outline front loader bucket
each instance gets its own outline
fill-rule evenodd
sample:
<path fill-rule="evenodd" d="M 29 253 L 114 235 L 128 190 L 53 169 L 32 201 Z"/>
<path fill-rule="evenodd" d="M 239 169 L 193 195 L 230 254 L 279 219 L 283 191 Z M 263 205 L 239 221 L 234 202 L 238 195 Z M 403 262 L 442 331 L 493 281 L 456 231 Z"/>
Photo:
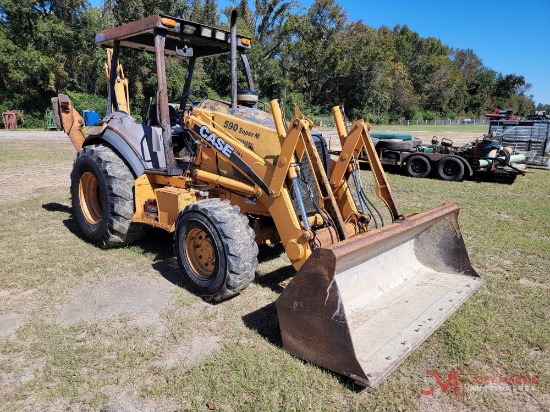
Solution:
<path fill-rule="evenodd" d="M 437 329 L 483 282 L 471 265 L 457 222 L 459 207 L 455 204 L 446 204 L 440 207 L 324 248 L 316 249 L 282 293 L 276 303 L 284 348 L 296 356 L 346 376 L 365 386 L 376 386 L 386 378 L 408 355 Z"/>

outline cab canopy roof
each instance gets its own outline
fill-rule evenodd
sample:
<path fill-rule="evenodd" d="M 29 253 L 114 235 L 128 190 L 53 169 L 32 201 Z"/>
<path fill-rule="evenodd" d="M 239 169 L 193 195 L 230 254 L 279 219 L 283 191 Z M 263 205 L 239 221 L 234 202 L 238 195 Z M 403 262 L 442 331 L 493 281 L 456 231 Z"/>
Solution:
<path fill-rule="evenodd" d="M 165 55 L 177 55 L 184 58 L 192 57 L 203 57 L 226 53 L 230 53 L 230 35 L 229 31 L 165 15 L 157 14 L 97 33 L 95 40 L 96 44 L 110 48 L 114 47 L 115 41 L 120 41 L 120 46 L 151 52 L 155 52 L 155 37 L 156 33 L 164 35 L 166 39 L 165 44 Z M 237 49 L 242 53 L 250 49 L 251 39 L 237 34 Z"/>

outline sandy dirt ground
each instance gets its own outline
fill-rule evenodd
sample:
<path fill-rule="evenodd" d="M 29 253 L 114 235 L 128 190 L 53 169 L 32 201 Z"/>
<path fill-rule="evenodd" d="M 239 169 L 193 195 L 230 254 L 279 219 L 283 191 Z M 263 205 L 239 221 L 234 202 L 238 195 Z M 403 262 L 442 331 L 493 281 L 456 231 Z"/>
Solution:
<path fill-rule="evenodd" d="M 12 131 L 0 130 L 0 138 L 21 139 L 29 140 L 40 139 L 54 139 L 58 138 L 67 139 L 67 135 L 63 132 L 59 131 L 17 131 L 19 130 Z"/>

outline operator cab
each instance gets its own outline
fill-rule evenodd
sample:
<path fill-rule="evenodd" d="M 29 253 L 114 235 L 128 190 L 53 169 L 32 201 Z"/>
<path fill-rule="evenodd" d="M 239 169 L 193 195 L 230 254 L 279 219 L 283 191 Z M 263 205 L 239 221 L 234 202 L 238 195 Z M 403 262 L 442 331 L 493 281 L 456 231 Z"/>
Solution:
<path fill-rule="evenodd" d="M 261 112 L 255 108 L 259 97 L 255 90 L 246 53 L 251 49 L 251 39 L 236 34 L 236 11 L 231 14 L 231 29 L 228 31 L 195 22 L 160 14 L 155 15 L 117 27 L 106 30 L 96 35 L 96 44 L 113 49 L 111 67 L 116 67 L 121 47 L 143 50 L 155 54 L 157 81 L 157 96 L 156 103 L 148 108 L 148 125 L 143 125 L 144 131 L 147 126 L 159 127 L 166 156 L 166 162 L 161 162 L 158 167 L 165 163 L 168 174 L 174 175 L 183 172 L 175 162 L 180 150 L 189 147 L 187 140 L 191 137 L 182 125 L 183 111 L 206 106 L 215 107 L 221 111 L 232 111 L 245 114 L 247 110 Z M 231 75 L 232 81 L 231 102 L 209 99 L 206 91 L 190 89 L 197 58 L 227 54 L 231 54 Z M 187 60 L 188 64 L 187 73 L 179 104 L 169 104 L 166 81 L 165 55 Z M 116 76 L 111 76 L 107 106 L 107 117 L 114 110 L 118 110 L 114 88 Z M 241 59 L 246 80 L 246 89 L 238 91 L 236 83 L 237 55 Z"/>

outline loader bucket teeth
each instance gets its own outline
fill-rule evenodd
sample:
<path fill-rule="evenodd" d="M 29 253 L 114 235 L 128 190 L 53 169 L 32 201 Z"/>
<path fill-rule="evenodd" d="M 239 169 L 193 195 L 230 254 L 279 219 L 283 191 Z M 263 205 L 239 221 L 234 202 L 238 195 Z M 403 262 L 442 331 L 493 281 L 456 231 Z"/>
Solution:
<path fill-rule="evenodd" d="M 316 249 L 283 292 L 276 303 L 284 348 L 296 356 L 348 377 L 365 386 L 376 386 L 428 337 L 480 286 L 482 280 L 471 266 L 457 222 L 458 205 L 446 204 L 440 207 L 327 247 Z"/>

